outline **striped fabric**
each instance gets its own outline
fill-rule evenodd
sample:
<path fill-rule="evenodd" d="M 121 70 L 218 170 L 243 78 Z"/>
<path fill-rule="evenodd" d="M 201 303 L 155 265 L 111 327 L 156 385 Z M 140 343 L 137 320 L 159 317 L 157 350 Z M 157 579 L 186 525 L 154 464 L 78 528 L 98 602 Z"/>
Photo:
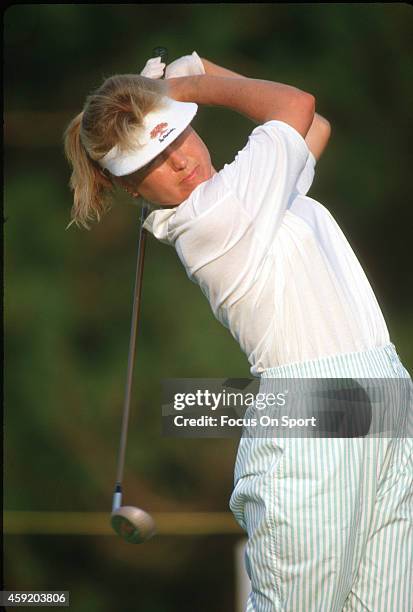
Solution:
<path fill-rule="evenodd" d="M 230 501 L 230 508 L 239 524 L 246 530 L 248 537 L 245 553 L 246 568 L 251 581 L 251 590 L 245 612 L 413 612 L 413 437 L 400 436 L 389 438 L 372 437 L 344 438 L 241 438 L 235 468 L 235 486 Z M 272 378 L 406 378 L 408 408 L 411 419 L 413 408 L 411 401 L 413 385 L 409 374 L 402 364 L 394 346 L 390 344 L 361 352 L 327 357 L 317 360 L 274 367 L 263 371 L 259 392 L 270 392 Z"/>

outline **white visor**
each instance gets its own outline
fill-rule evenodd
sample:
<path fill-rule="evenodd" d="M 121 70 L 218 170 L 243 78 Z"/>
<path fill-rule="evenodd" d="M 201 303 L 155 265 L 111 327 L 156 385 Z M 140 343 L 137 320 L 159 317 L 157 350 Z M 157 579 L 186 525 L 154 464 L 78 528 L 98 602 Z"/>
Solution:
<path fill-rule="evenodd" d="M 164 96 L 162 107 L 158 110 L 149 113 L 145 116 L 143 125 L 134 136 L 134 148 L 121 152 L 116 145 L 102 158 L 98 162 L 102 167 L 108 170 L 113 176 L 124 176 L 132 173 L 149 163 L 176 139 L 190 123 L 196 114 L 198 107 L 197 103 L 176 101 Z"/>

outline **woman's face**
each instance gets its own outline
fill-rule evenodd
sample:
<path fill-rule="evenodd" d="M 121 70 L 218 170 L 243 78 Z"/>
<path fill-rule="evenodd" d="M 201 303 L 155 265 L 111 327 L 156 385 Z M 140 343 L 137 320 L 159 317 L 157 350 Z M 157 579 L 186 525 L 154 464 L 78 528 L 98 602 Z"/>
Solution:
<path fill-rule="evenodd" d="M 196 186 L 210 178 L 216 172 L 212 165 L 209 152 L 205 144 L 190 125 L 168 147 L 151 162 L 141 169 L 129 175 L 117 178 L 121 185 L 131 194 L 141 196 L 153 204 L 168 206 L 177 205 L 187 199 Z"/>

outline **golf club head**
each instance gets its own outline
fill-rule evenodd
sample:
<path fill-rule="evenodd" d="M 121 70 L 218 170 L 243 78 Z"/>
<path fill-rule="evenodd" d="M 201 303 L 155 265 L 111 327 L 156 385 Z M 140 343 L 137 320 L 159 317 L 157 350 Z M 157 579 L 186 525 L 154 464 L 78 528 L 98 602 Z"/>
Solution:
<path fill-rule="evenodd" d="M 130 543 L 142 543 L 150 539 L 156 533 L 156 526 L 152 517 L 144 511 L 138 508 L 131 506 L 123 506 L 112 512 L 111 519 L 111 525 L 115 532 L 125 540 Z"/>

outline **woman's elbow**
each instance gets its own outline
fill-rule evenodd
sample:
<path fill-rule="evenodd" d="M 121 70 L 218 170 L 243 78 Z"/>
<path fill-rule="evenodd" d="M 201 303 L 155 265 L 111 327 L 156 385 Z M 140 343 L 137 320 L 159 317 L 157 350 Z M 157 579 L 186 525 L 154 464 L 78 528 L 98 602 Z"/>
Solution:
<path fill-rule="evenodd" d="M 315 96 L 308 92 L 302 90 L 298 90 L 301 92 L 299 94 L 300 102 L 308 111 L 308 112 L 313 114 L 314 116 L 316 105 L 316 100 Z"/>

